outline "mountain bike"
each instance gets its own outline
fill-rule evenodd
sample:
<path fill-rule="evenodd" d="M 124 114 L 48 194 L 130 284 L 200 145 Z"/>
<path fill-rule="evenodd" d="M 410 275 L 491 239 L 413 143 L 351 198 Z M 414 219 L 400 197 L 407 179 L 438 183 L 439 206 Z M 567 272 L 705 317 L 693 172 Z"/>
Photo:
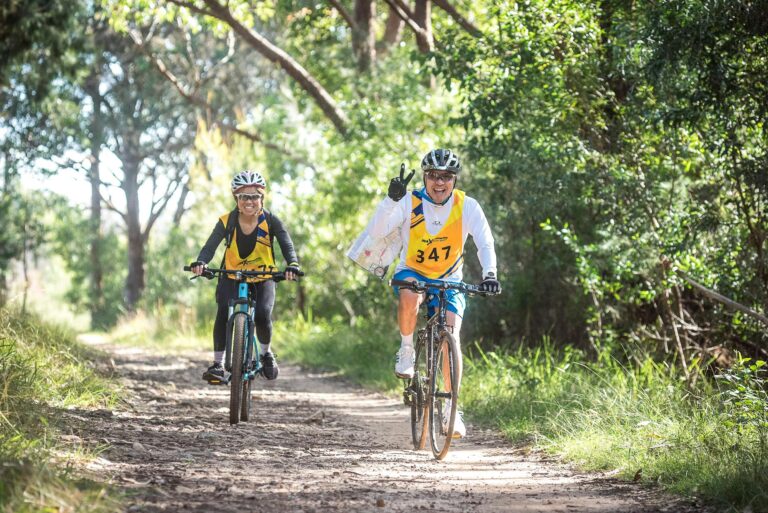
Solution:
<path fill-rule="evenodd" d="M 237 424 L 240 420 L 248 421 L 250 417 L 252 381 L 262 373 L 262 366 L 255 350 L 255 331 L 254 326 L 255 302 L 251 296 L 251 288 L 246 280 L 255 277 L 267 278 L 277 282 L 285 280 L 285 273 L 277 271 L 253 271 L 206 268 L 201 276 L 211 279 L 218 275 L 227 275 L 239 282 L 238 298 L 230 300 L 228 306 L 228 318 L 226 332 L 225 357 L 224 368 L 230 373 L 229 380 L 211 384 L 230 385 L 230 401 L 229 416 L 230 424 Z M 191 271 L 191 266 L 184 266 L 184 271 Z M 304 272 L 299 272 L 298 276 L 303 276 Z"/>
<path fill-rule="evenodd" d="M 414 449 L 419 450 L 424 449 L 428 434 L 432 453 L 436 459 L 441 460 L 447 455 L 453 438 L 454 427 L 458 405 L 459 385 L 461 378 L 458 363 L 462 355 L 450 328 L 446 323 L 447 300 L 446 291 L 452 289 L 471 295 L 491 296 L 496 294 L 480 290 L 478 286 L 461 282 L 443 281 L 428 282 L 420 281 L 390 280 L 390 286 L 406 288 L 418 293 L 427 293 L 428 296 L 422 304 L 425 308 L 427 321 L 425 326 L 417 332 L 415 344 L 415 361 L 413 378 L 406 381 L 403 393 L 404 403 L 411 408 L 411 432 Z M 431 317 L 426 306 L 433 295 L 437 295 L 438 305 Z M 450 400 L 450 411 L 444 411 L 449 400 Z"/>

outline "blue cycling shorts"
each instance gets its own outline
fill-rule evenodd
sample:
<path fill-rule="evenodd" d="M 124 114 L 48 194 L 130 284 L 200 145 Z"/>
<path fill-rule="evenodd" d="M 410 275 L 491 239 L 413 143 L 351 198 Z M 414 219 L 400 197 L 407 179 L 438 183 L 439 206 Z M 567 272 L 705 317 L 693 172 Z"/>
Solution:
<path fill-rule="evenodd" d="M 446 290 L 447 310 L 451 311 L 463 318 L 466 302 L 465 294 L 456 290 Z M 428 283 L 440 282 L 444 280 L 435 280 L 427 278 L 414 271 L 408 269 L 404 269 L 395 273 L 392 279 L 397 280 L 404 280 L 408 278 L 414 278 L 419 281 L 424 281 Z M 431 317 L 435 312 L 439 302 L 437 289 L 428 289 L 426 298 L 428 309 L 428 315 Z M 399 287 L 393 287 L 394 292 L 396 297 L 399 297 Z"/>

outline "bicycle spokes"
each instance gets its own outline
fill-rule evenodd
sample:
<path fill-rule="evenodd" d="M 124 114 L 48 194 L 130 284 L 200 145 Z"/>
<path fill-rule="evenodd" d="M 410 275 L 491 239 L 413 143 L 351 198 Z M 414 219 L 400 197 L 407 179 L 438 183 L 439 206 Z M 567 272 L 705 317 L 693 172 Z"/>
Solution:
<path fill-rule="evenodd" d="M 430 385 L 431 396 L 430 403 L 430 436 L 431 446 L 434 456 L 438 459 L 442 459 L 446 456 L 452 440 L 457 406 L 459 376 L 456 361 L 460 356 L 455 340 L 451 334 L 446 331 L 439 335 L 432 367 L 433 376 Z"/>

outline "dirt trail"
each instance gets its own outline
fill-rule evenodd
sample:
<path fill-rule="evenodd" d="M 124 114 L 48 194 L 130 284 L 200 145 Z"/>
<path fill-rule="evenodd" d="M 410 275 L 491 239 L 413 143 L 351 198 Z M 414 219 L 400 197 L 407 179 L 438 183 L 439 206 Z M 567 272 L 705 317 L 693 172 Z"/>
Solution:
<path fill-rule="evenodd" d="M 637 485 L 574 472 L 562 466 L 525 455 L 493 433 L 468 426 L 469 438 L 456 442 L 446 460 L 437 463 L 428 452 L 411 450 L 408 410 L 396 399 L 367 392 L 327 375 L 313 374 L 294 366 L 282 364 L 278 381 L 256 380 L 253 406 L 256 420 L 231 427 L 228 422 L 228 388 L 209 386 L 199 378 L 207 356 L 201 353 L 190 358 L 155 356 L 136 350 L 113 348 L 115 369 L 126 390 L 124 402 L 113 411 L 70 411 L 66 418 L 73 441 L 106 446 L 100 457 L 87 466 L 94 477 L 111 483 L 128 494 L 127 511 L 250 512 L 402 511 L 479 512 L 614 512 L 701 511 L 688 504 L 675 501 Z"/>

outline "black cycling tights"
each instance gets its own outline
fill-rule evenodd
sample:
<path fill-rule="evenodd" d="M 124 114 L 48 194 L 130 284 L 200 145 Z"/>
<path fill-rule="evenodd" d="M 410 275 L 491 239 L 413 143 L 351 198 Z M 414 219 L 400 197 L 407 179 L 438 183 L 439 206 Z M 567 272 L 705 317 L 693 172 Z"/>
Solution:
<path fill-rule="evenodd" d="M 271 280 L 250 285 L 252 289 L 252 294 L 255 299 L 255 325 L 258 342 L 262 344 L 270 344 L 272 334 L 272 324 L 271 315 L 275 300 L 275 283 Z M 232 290 L 220 290 L 224 293 L 219 296 L 218 309 L 213 330 L 214 351 L 224 351 L 226 340 L 226 326 L 228 318 L 228 297 L 237 297 L 237 286 Z M 231 287 L 223 287 L 229 289 Z"/>

